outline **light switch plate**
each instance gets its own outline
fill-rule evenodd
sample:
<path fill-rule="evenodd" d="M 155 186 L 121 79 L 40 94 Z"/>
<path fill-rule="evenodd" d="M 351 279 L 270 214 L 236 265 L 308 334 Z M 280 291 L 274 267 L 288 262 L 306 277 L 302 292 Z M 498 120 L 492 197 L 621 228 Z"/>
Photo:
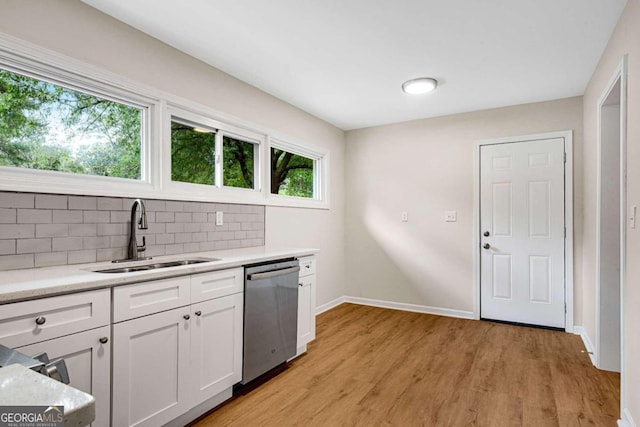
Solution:
<path fill-rule="evenodd" d="M 636 227 L 636 221 L 637 207 L 635 206 L 633 206 L 630 213 L 629 220 L 629 224 L 631 229 L 635 229 Z"/>
<path fill-rule="evenodd" d="M 401 221 L 404 222 L 408 222 L 408 212 L 404 211 L 402 211 L 401 214 Z"/>
<path fill-rule="evenodd" d="M 445 222 L 456 222 L 457 220 L 457 211 L 445 211 Z"/>
<path fill-rule="evenodd" d="M 223 212 L 221 211 L 217 211 L 216 214 L 216 226 L 220 226 L 223 225 Z"/>

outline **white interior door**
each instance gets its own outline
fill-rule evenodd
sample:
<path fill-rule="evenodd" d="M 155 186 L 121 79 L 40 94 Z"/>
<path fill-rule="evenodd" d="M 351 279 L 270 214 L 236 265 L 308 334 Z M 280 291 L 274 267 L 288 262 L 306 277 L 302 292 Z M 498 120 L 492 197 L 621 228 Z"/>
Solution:
<path fill-rule="evenodd" d="M 565 235 L 564 212 L 564 177 L 565 163 L 563 138 L 548 139 L 481 146 L 480 151 L 481 314 L 481 318 L 552 327 L 565 328 L 564 245 Z"/>

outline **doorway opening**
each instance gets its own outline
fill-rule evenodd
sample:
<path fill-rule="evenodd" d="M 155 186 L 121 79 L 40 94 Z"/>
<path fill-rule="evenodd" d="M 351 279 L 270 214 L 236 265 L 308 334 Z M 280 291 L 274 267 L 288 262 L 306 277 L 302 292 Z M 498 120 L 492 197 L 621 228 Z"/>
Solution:
<path fill-rule="evenodd" d="M 622 368 L 622 323 L 621 318 L 624 276 L 626 221 L 626 189 L 625 184 L 626 150 L 624 134 L 625 126 L 625 107 L 624 102 L 626 61 L 622 62 L 600 99 L 598 107 L 598 163 L 596 241 L 596 322 L 595 364 L 599 369 L 620 372 Z"/>

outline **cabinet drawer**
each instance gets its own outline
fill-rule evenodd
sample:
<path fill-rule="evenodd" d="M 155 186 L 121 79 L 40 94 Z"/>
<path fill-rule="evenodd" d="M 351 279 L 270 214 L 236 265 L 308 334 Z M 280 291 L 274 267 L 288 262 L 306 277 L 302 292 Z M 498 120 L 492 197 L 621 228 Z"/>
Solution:
<path fill-rule="evenodd" d="M 2 305 L 0 311 L 0 343 L 9 347 L 19 347 L 110 324 L 110 289 L 101 289 L 101 290 L 85 292 Z"/>
<path fill-rule="evenodd" d="M 236 268 L 234 269 L 229 269 L 200 274 L 191 276 L 191 301 L 195 303 L 236 293 L 242 292 L 244 288 L 244 268 Z"/>
<path fill-rule="evenodd" d="M 116 287 L 113 290 L 114 318 L 114 323 L 163 311 L 183 306 L 190 305 L 190 281 L 189 276 L 186 276 Z"/>
<path fill-rule="evenodd" d="M 300 270 L 299 277 L 304 277 L 310 275 L 315 274 L 316 270 L 316 262 L 315 257 L 311 256 L 312 257 L 305 257 L 299 258 L 300 266 Z"/>

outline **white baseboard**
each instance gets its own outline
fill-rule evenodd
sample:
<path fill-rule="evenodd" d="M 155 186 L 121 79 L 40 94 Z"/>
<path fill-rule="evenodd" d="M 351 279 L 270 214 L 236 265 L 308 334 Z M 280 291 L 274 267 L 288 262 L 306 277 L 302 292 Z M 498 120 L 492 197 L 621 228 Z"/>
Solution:
<path fill-rule="evenodd" d="M 574 326 L 574 334 L 580 335 L 593 365 L 596 366 L 596 361 L 595 348 L 591 341 L 591 340 L 586 331 L 582 326 Z"/>
<path fill-rule="evenodd" d="M 316 315 L 320 314 L 331 309 L 340 305 L 345 302 L 345 296 L 341 296 L 329 302 L 316 307 Z"/>
<path fill-rule="evenodd" d="M 619 427 L 637 427 L 636 424 L 632 418 L 628 408 L 624 408 L 622 412 L 622 416 L 620 420 L 619 419 L 617 423 Z"/>
<path fill-rule="evenodd" d="M 344 296 L 344 302 L 390 309 L 438 315 L 452 317 L 467 319 L 474 319 L 474 314 L 470 311 L 465 311 L 446 308 L 427 306 L 413 304 L 388 301 L 357 297 Z"/>

